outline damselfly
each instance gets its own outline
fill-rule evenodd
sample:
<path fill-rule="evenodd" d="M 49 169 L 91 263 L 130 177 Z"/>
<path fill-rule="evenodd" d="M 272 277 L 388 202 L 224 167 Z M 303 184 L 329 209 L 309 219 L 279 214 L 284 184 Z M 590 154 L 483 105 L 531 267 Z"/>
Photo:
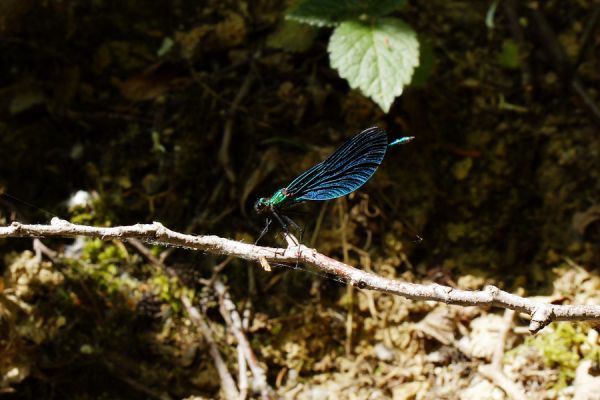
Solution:
<path fill-rule="evenodd" d="M 257 241 L 266 233 L 271 222 L 269 216 L 273 216 L 281 225 L 286 233 L 290 225 L 299 228 L 294 222 L 281 211 L 287 208 L 305 201 L 320 201 L 329 200 L 344 196 L 356 190 L 369 180 L 381 163 L 388 148 L 400 144 L 409 142 L 415 138 L 407 135 L 388 143 L 387 133 L 376 126 L 363 131 L 346 142 L 326 159 L 300 175 L 285 187 L 278 190 L 269 198 L 259 198 L 255 204 L 256 213 L 268 215 L 267 222 Z"/>

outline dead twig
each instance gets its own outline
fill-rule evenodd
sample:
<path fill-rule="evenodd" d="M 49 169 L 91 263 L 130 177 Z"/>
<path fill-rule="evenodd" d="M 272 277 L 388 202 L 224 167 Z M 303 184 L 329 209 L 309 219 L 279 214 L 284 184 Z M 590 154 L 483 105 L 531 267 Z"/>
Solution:
<path fill-rule="evenodd" d="M 190 301 L 186 296 L 182 296 L 181 300 L 185 307 L 191 320 L 197 324 L 209 346 L 209 350 L 221 379 L 222 387 L 228 399 L 235 397 L 235 392 L 227 389 L 231 387 L 235 388 L 235 384 L 213 340 L 210 328 L 198 309 L 192 306 Z M 243 356 L 238 355 L 239 373 L 239 394 L 236 399 L 242 400 L 246 399 L 248 387 L 246 368 L 246 362 L 238 345 L 238 353 Z M 161 260 L 154 256 L 148 248 L 139 240 L 132 238 L 127 241 L 154 265 L 164 268 L 169 272 L 169 269 Z M 218 275 L 223 268 L 232 260 L 232 257 L 227 257 L 224 261 L 216 266 L 213 275 L 208 281 L 204 282 L 207 286 L 212 286 L 214 280 L 218 279 Z"/>
<path fill-rule="evenodd" d="M 595 5 L 587 20 L 582 33 L 581 38 L 579 52 L 576 59 L 574 63 L 575 68 L 579 66 L 583 60 L 586 54 L 589 47 L 593 44 L 594 40 L 594 36 L 600 22 L 600 5 Z"/>
<path fill-rule="evenodd" d="M 596 124 L 600 125 L 600 110 L 588 92 L 580 78 L 575 72 L 573 67 L 549 22 L 541 10 L 537 8 L 530 8 L 533 25 L 535 26 L 538 36 L 547 55 L 554 68 L 562 78 L 568 81 L 570 89 L 579 97 L 588 112 Z"/>
<path fill-rule="evenodd" d="M 115 227 L 96 227 L 74 224 L 54 217 L 49 225 L 23 224 L 14 221 L 10 226 L 0 227 L 0 238 L 19 237 L 75 237 L 82 236 L 112 240 L 124 240 L 133 238 L 152 243 L 203 251 L 217 255 L 228 255 L 259 263 L 261 257 L 272 263 L 292 263 L 301 262 L 322 272 L 351 283 L 360 289 L 369 289 L 396 295 L 415 300 L 429 300 L 464 306 L 492 306 L 515 310 L 531 316 L 529 327 L 530 332 L 535 333 L 551 322 L 560 320 L 567 321 L 600 320 L 600 305 L 559 305 L 546 303 L 508 293 L 490 285 L 483 290 L 475 291 L 463 290 L 437 284 L 416 284 L 383 277 L 369 272 L 358 269 L 331 258 L 303 245 L 286 248 L 273 248 L 244 243 L 211 235 L 205 236 L 188 235 L 170 230 L 158 222 Z"/>
<path fill-rule="evenodd" d="M 237 348 L 238 358 L 238 384 L 240 392 L 239 399 L 243 400 L 247 399 L 248 389 L 247 363 L 244 354 L 243 345 L 238 344 Z"/>
<path fill-rule="evenodd" d="M 58 253 L 55 251 L 47 247 L 42 241 L 37 238 L 33 239 L 33 248 L 35 252 L 36 258 L 40 263 L 42 259 L 42 255 L 46 255 L 49 259 L 53 261 L 57 261 L 58 257 Z"/>
<path fill-rule="evenodd" d="M 241 347 L 244 357 L 255 379 L 255 383 L 261 393 L 262 399 L 272 399 L 272 389 L 267 385 L 266 374 L 256 357 L 244 332 L 242 320 L 235 305 L 231 299 L 227 290 L 224 284 L 220 279 L 215 279 L 213 286 L 219 297 L 221 313 L 226 323 L 232 331 L 238 343 L 238 349 Z"/>
<path fill-rule="evenodd" d="M 353 333 L 354 301 L 354 287 L 349 283 L 346 288 L 347 307 L 347 311 L 345 325 L 346 334 L 345 347 L 345 351 L 348 356 L 352 351 Z M 339 230 L 344 263 L 348 263 L 349 257 L 349 246 L 346 233 L 349 216 L 345 209 L 346 204 L 345 200 L 341 199 L 337 202 L 339 212 L 340 224 L 340 228 Z"/>
<path fill-rule="evenodd" d="M 492 360 L 492 365 L 496 368 L 501 369 L 503 356 L 504 357 L 506 342 L 508 334 L 512 327 L 515 313 L 513 310 L 505 310 L 503 320 L 503 324 L 499 332 L 497 346 L 494 352 Z"/>
<path fill-rule="evenodd" d="M 502 373 L 502 371 L 495 368 L 491 365 L 483 365 L 478 368 L 479 373 L 499 387 L 513 400 L 527 400 L 527 398 L 515 384 Z"/>
<path fill-rule="evenodd" d="M 133 247 L 151 262 L 154 266 L 165 267 L 162 261 L 153 255 L 151 251 L 139 240 L 135 238 L 128 239 L 129 244 Z"/>
<path fill-rule="evenodd" d="M 505 346 L 508 333 L 511 329 L 515 313 L 513 310 L 506 310 L 503 319 L 503 324 L 499 332 L 497 344 L 491 363 L 487 365 L 483 365 L 479 367 L 479 371 L 481 374 L 503 390 L 512 400 L 526 400 L 527 398 L 521 389 L 504 374 L 502 367 L 502 361 L 505 351 Z"/>
<path fill-rule="evenodd" d="M 198 309 L 192 305 L 190 300 L 184 295 L 182 295 L 181 300 L 192 321 L 198 326 L 208 345 L 210 354 L 212 358 L 221 381 L 221 388 L 222 386 L 226 398 L 230 400 L 239 399 L 240 394 L 232 377 L 228 370 L 224 360 L 223 359 L 213 338 L 212 331 L 205 319 Z"/>

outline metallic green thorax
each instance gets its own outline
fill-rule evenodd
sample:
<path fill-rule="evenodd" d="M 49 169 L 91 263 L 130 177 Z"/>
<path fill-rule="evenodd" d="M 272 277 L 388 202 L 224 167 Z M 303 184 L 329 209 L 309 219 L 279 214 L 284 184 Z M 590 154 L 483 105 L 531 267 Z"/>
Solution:
<path fill-rule="evenodd" d="M 260 214 L 267 212 L 273 212 L 275 208 L 279 208 L 284 207 L 290 204 L 295 202 L 290 195 L 286 192 L 286 188 L 282 188 L 277 191 L 271 198 L 259 198 L 255 204 L 255 210 Z"/>
<path fill-rule="evenodd" d="M 279 189 L 271 198 L 267 200 L 267 204 L 272 206 L 276 206 L 286 201 L 285 200 L 289 198 L 284 194 L 283 189 Z"/>

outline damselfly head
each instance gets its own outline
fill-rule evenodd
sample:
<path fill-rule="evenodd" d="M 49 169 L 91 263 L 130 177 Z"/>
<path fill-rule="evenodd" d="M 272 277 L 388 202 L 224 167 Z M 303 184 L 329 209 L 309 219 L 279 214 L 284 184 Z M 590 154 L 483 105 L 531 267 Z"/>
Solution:
<path fill-rule="evenodd" d="M 259 198 L 255 203 L 254 207 L 255 211 L 259 214 L 262 214 L 268 211 L 269 209 L 268 199 L 266 198 Z"/>

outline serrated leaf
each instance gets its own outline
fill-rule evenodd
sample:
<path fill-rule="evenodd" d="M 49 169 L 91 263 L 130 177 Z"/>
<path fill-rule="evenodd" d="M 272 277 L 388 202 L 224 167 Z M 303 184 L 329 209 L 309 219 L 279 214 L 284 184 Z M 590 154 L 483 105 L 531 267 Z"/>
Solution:
<path fill-rule="evenodd" d="M 379 19 L 375 24 L 369 24 L 353 21 L 348 21 L 341 24 L 335 29 L 330 39 L 328 49 L 330 56 L 330 64 L 339 72 L 340 76 L 347 80 L 352 88 L 359 89 L 379 105 L 387 113 L 395 98 L 401 94 L 404 88 L 411 80 L 413 73 L 419 62 L 419 44 L 415 31 L 401 20 L 394 18 Z"/>
<path fill-rule="evenodd" d="M 354 19 L 383 16 L 388 14 L 404 4 L 406 0 L 300 0 L 286 13 L 286 18 L 313 25 L 320 26 L 335 26 L 344 21 L 350 19 Z"/>

